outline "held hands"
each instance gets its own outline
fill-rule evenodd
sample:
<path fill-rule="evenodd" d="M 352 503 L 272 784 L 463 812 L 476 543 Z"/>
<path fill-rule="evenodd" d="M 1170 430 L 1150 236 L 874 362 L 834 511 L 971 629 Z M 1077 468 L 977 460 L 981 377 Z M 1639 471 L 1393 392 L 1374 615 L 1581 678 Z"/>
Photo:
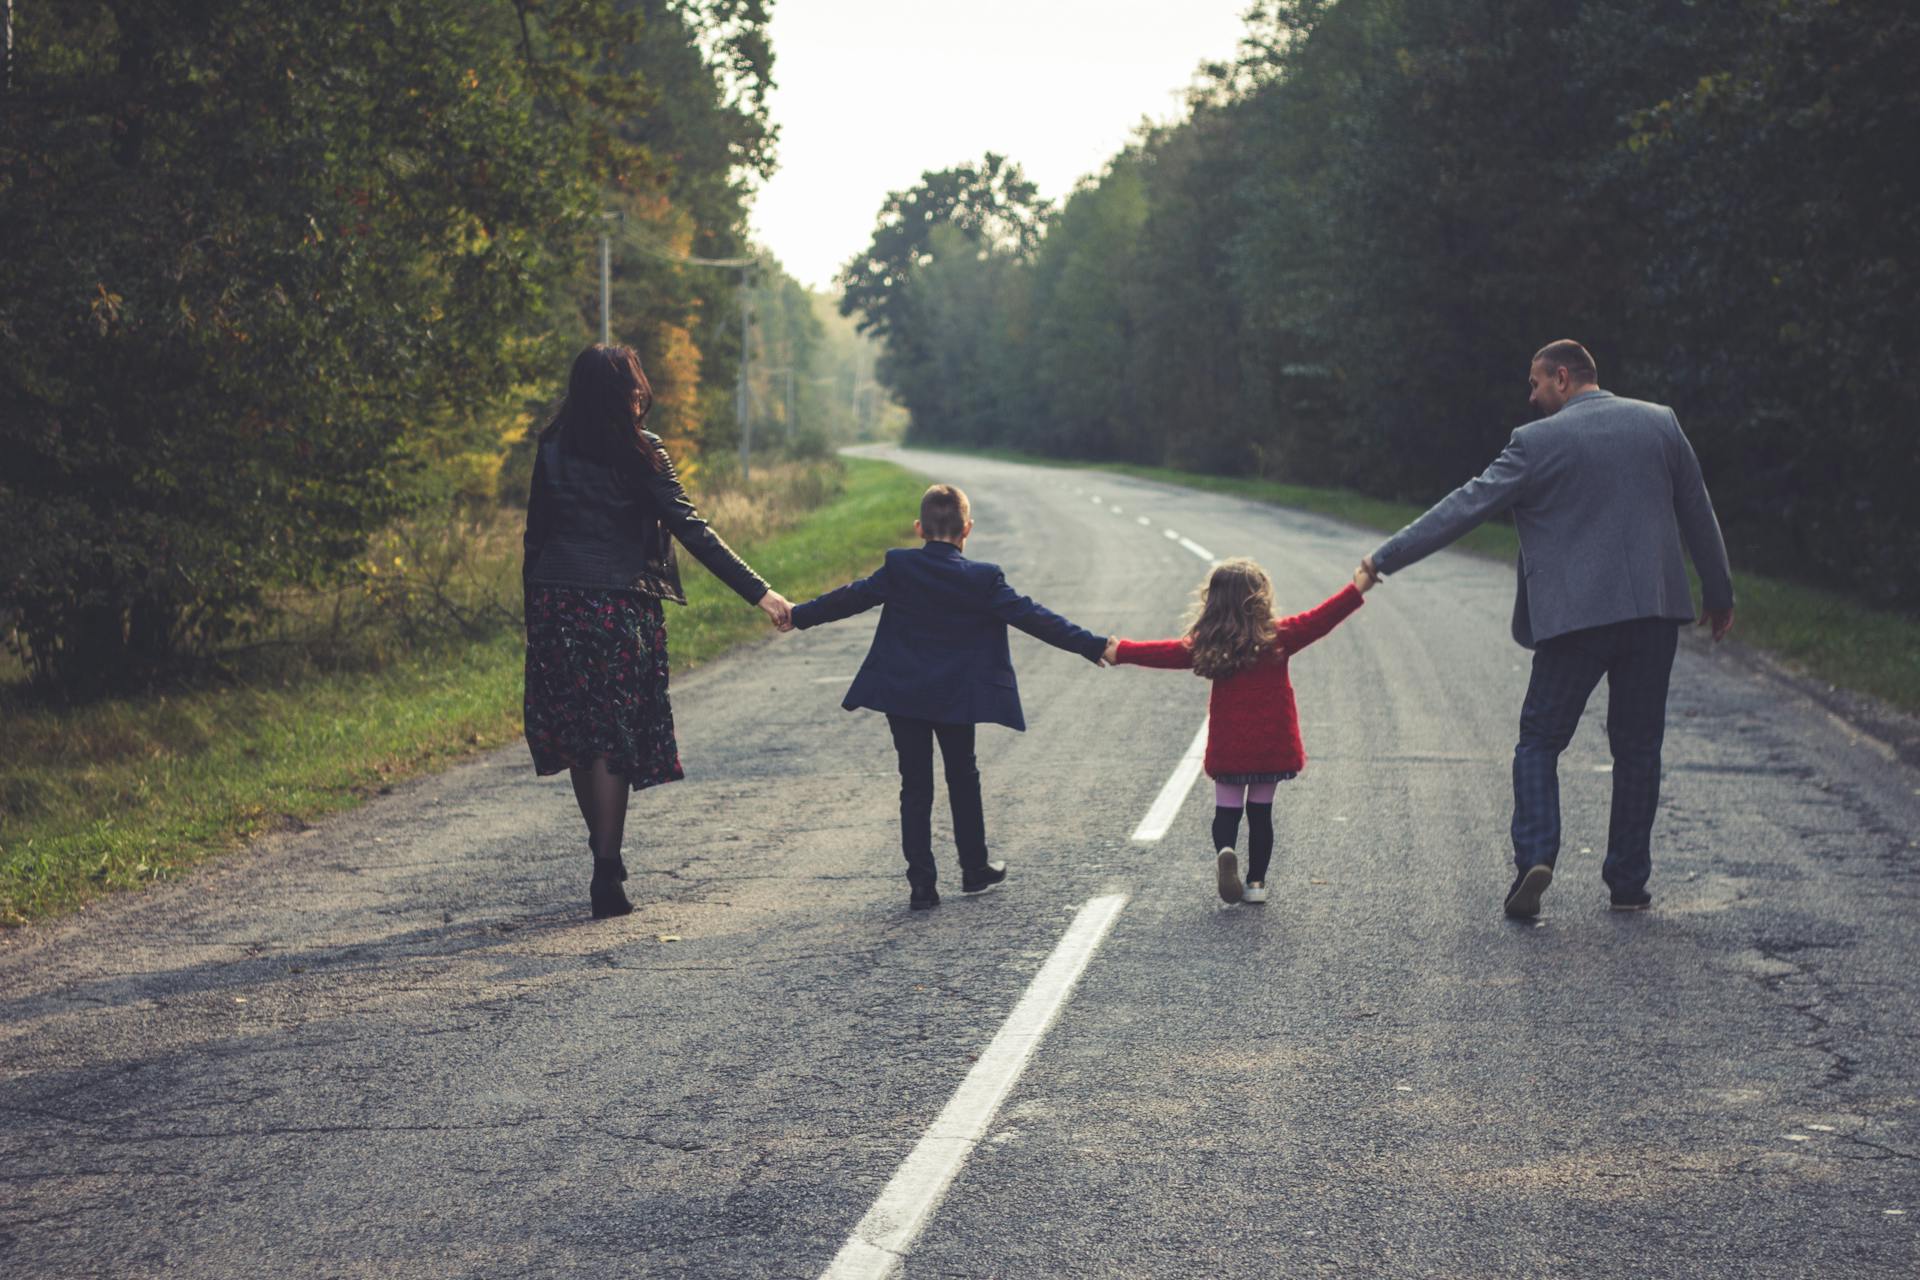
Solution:
<path fill-rule="evenodd" d="M 769 589 L 757 602 L 757 606 L 766 613 L 769 619 L 780 632 L 787 632 L 793 630 L 790 603 L 776 591 Z"/>
<path fill-rule="evenodd" d="M 1109 636 L 1107 640 L 1105 649 L 1097 664 L 1102 667 L 1108 667 L 1117 664 L 1118 638 Z"/>
<path fill-rule="evenodd" d="M 1375 567 L 1370 556 L 1363 559 L 1355 571 L 1353 578 L 1353 585 L 1363 595 L 1381 580 L 1381 576 Z"/>
<path fill-rule="evenodd" d="M 1734 622 L 1734 610 L 1732 607 L 1722 610 L 1703 609 L 1695 625 L 1710 625 L 1712 638 L 1715 643 L 1719 642 L 1732 630 Z"/>

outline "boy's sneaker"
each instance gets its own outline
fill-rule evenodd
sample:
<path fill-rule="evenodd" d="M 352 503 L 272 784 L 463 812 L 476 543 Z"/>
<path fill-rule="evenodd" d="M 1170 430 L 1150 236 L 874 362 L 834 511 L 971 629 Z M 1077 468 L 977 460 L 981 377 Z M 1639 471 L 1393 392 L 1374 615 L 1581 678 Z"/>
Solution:
<path fill-rule="evenodd" d="M 1649 909 L 1652 899 L 1650 893 L 1643 889 L 1610 892 L 1610 909 L 1614 911 L 1639 911 Z"/>
<path fill-rule="evenodd" d="M 1004 861 L 990 861 L 976 873 L 963 875 L 962 888 L 964 894 L 976 894 L 987 890 L 1004 881 L 1007 876 L 1007 867 Z"/>
<path fill-rule="evenodd" d="M 1235 903 L 1242 900 L 1244 891 L 1239 875 L 1236 854 L 1232 848 L 1221 848 L 1217 855 L 1217 888 L 1222 902 Z"/>
<path fill-rule="evenodd" d="M 1267 902 L 1268 892 L 1263 882 L 1247 881 L 1244 887 L 1242 901 L 1255 904 Z"/>
<path fill-rule="evenodd" d="M 1537 863 L 1517 875 L 1504 904 L 1504 912 L 1507 917 L 1515 919 L 1527 919 L 1538 915 L 1542 896 L 1551 882 L 1553 870 L 1547 863 Z"/>

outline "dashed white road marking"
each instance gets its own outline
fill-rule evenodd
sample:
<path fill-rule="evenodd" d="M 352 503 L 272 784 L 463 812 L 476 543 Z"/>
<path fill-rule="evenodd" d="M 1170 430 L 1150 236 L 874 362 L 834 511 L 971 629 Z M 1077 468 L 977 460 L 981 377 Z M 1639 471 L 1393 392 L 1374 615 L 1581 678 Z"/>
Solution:
<path fill-rule="evenodd" d="M 1185 536 L 1178 538 L 1180 545 L 1204 561 L 1212 564 L 1216 559 L 1209 550 Z"/>
<path fill-rule="evenodd" d="M 1136 519 L 1137 523 L 1143 526 L 1150 526 L 1151 522 L 1149 518 L 1145 516 L 1138 516 Z"/>
<path fill-rule="evenodd" d="M 1135 843 L 1155 843 L 1165 836 L 1201 771 L 1205 753 L 1208 724 L 1204 718 L 1191 744 L 1131 837 Z"/>
<path fill-rule="evenodd" d="M 823 1280 L 878 1280 L 894 1273 L 930 1217 L 1064 1005 L 1081 973 L 1127 901 L 1125 894 L 1096 897 L 1083 906 L 1002 1027 L 967 1074 L 942 1112 L 910 1153 L 823 1274 Z"/>
<path fill-rule="evenodd" d="M 1162 535 L 1171 540 L 1178 541 L 1180 536 L 1176 531 L 1170 528 L 1165 528 Z"/>

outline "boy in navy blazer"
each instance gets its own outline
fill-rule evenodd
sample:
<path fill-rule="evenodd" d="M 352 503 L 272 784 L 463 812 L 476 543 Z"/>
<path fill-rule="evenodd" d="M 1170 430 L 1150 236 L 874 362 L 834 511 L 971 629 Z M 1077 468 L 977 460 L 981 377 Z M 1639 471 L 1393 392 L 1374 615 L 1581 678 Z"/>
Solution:
<path fill-rule="evenodd" d="M 1102 666 L 1107 639 L 1077 626 L 1010 588 L 998 566 L 966 559 L 961 553 L 973 527 L 967 496 L 954 486 L 937 484 L 926 490 L 914 532 L 925 540 L 923 548 L 888 550 L 883 565 L 873 574 L 792 609 L 791 627 L 805 629 L 883 607 L 872 645 L 842 704 L 847 709 L 868 708 L 886 714 L 899 758 L 901 826 L 912 910 L 939 904 L 931 844 L 932 742 L 940 742 L 965 893 L 978 893 L 1006 879 L 1005 863 L 989 860 L 974 743 L 977 723 L 998 723 L 1019 731 L 1025 727 L 1006 635 L 1009 625 Z"/>

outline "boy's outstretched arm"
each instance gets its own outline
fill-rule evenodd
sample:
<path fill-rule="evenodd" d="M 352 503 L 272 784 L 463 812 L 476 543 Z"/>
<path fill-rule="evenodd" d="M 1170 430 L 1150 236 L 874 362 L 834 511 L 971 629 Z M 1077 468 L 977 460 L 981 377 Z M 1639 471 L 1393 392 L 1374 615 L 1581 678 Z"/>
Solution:
<path fill-rule="evenodd" d="M 1095 635 L 1015 591 L 1001 574 L 996 580 L 988 605 L 989 610 L 1003 621 L 1050 645 L 1075 653 L 1097 663 L 1102 661 L 1107 645 L 1107 637 Z"/>
<path fill-rule="evenodd" d="M 791 623 L 795 629 L 803 629 L 843 619 L 886 603 L 888 583 L 885 563 L 871 575 L 852 582 L 792 608 Z"/>

